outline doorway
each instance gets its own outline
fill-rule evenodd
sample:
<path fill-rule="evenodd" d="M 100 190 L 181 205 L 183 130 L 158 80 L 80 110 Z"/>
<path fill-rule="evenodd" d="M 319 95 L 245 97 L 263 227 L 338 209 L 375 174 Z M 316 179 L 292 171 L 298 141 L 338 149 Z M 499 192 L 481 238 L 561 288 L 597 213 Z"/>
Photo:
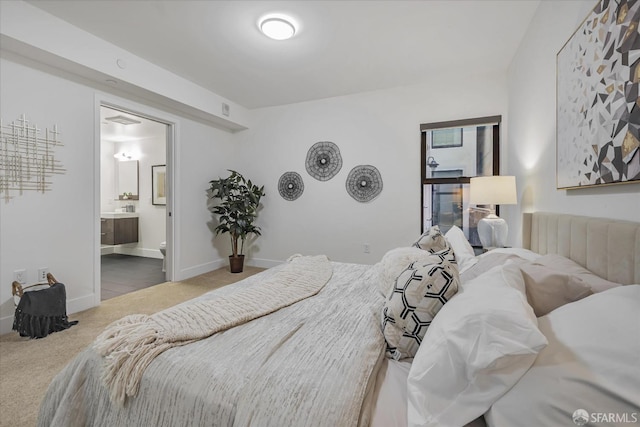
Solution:
<path fill-rule="evenodd" d="M 100 226 L 99 261 L 100 300 L 104 300 L 167 281 L 172 280 L 171 243 L 170 198 L 171 182 L 169 178 L 173 128 L 172 124 L 140 112 L 105 103 L 99 103 L 99 139 L 100 143 L 99 206 Z"/>

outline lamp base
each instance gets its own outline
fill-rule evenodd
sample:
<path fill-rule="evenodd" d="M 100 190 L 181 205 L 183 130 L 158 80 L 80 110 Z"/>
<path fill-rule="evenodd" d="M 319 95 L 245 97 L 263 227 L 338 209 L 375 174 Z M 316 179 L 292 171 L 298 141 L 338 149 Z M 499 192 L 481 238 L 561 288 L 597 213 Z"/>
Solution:
<path fill-rule="evenodd" d="M 479 221 L 477 229 L 480 240 L 484 248 L 505 247 L 508 233 L 508 226 L 505 220 L 492 213 Z"/>

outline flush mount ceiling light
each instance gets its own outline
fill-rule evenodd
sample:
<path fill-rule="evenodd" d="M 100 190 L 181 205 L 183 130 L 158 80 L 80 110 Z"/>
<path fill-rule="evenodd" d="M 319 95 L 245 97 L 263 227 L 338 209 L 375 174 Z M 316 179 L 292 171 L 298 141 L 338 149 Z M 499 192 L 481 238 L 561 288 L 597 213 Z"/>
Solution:
<path fill-rule="evenodd" d="M 296 32 L 296 27 L 291 18 L 282 15 L 280 16 L 267 16 L 260 20 L 259 25 L 261 32 L 270 38 L 277 40 L 285 40 L 291 38 Z"/>

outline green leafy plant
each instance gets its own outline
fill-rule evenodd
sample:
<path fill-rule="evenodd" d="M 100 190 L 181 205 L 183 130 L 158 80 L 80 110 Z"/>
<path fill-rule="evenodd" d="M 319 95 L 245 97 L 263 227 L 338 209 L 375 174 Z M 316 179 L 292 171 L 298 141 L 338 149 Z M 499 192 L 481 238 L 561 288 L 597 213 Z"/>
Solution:
<path fill-rule="evenodd" d="M 260 236 L 261 232 L 260 228 L 254 224 L 261 199 L 265 195 L 264 186 L 260 187 L 247 180 L 238 172 L 229 169 L 230 177 L 210 181 L 210 186 L 208 190 L 208 197 L 212 202 L 210 209 L 213 213 L 219 215 L 219 223 L 215 229 L 216 235 L 223 233 L 229 233 L 231 241 L 232 255 L 236 257 L 243 254 L 245 241 L 248 235 L 253 234 Z M 217 205 L 215 199 L 219 199 Z"/>

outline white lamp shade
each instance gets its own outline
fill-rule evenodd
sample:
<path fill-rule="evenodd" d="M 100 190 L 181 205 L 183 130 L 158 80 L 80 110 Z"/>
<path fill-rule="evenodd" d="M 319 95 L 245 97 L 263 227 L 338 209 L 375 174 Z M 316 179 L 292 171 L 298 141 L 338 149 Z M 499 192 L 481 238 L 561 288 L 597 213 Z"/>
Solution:
<path fill-rule="evenodd" d="M 470 198 L 469 202 L 473 204 L 494 205 L 517 204 L 516 183 L 515 176 L 487 176 L 471 178 L 470 183 Z"/>

